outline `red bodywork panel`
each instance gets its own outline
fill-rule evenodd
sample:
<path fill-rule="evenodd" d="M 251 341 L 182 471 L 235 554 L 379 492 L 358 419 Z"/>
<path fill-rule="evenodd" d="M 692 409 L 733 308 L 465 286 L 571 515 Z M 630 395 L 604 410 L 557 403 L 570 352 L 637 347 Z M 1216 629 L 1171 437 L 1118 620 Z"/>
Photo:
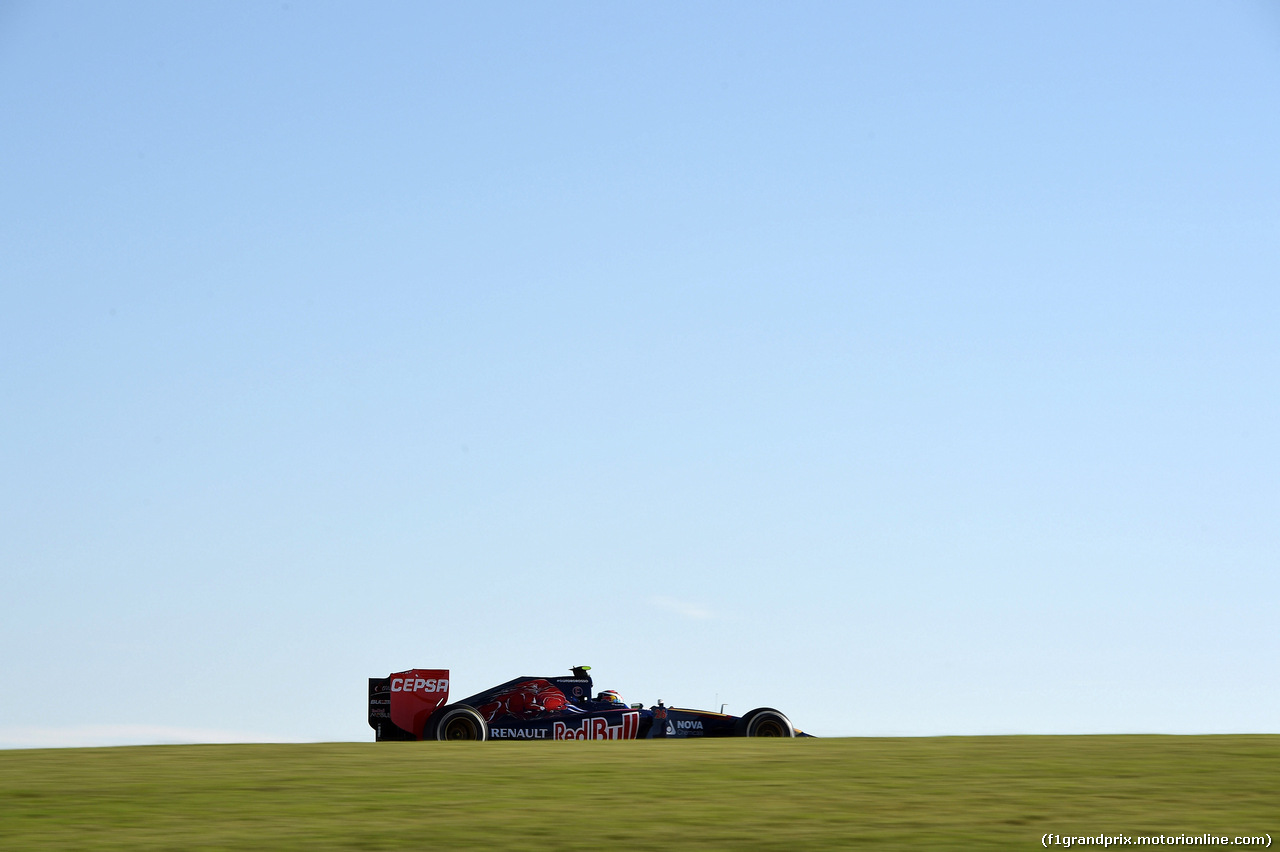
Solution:
<path fill-rule="evenodd" d="M 390 675 L 390 719 L 396 726 L 417 736 L 421 736 L 424 723 L 430 714 L 448 701 L 449 687 L 449 670 L 435 669 L 413 669 Z"/>

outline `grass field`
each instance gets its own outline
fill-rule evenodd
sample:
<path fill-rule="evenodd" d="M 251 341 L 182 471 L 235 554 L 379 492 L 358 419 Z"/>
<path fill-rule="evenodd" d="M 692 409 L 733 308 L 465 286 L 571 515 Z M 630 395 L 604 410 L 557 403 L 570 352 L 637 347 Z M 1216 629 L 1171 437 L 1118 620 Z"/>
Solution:
<path fill-rule="evenodd" d="M 938 849 L 1039 848 L 1041 835 L 1155 834 L 1280 835 L 1280 736 L 1098 736 L 533 743 L 424 743 L 170 746 L 0 752 L 0 849 L 194 849 L 692 849 L 761 850 L 888 848 Z"/>

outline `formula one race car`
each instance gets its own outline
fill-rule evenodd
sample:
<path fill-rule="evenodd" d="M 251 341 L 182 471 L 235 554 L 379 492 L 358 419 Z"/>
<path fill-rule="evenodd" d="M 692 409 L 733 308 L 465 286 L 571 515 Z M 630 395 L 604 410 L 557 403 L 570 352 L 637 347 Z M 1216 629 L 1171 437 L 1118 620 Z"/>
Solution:
<path fill-rule="evenodd" d="M 519 677 L 449 705 L 449 670 L 413 669 L 379 678 L 370 678 L 368 721 L 379 741 L 404 740 L 589 740 L 747 736 L 752 737 L 809 737 L 793 727 L 785 715 L 771 708 L 759 708 L 739 717 L 712 712 L 663 706 L 662 700 L 647 709 L 641 704 L 625 705 L 613 690 L 593 696 L 589 666 L 577 666 L 569 677 Z"/>

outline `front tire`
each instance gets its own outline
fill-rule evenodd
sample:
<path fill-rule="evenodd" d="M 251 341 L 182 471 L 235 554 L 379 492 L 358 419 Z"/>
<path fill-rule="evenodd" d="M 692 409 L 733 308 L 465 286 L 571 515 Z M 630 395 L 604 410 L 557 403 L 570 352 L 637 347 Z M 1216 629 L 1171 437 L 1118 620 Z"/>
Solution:
<path fill-rule="evenodd" d="M 487 739 L 487 725 L 483 717 L 473 708 L 464 704 L 456 704 L 442 708 L 433 715 L 427 724 L 423 739 L 445 741 L 483 741 Z"/>
<path fill-rule="evenodd" d="M 738 736 L 751 737 L 779 737 L 792 738 L 796 737 L 794 728 L 787 717 L 779 711 L 771 708 L 759 708 L 748 713 L 739 721 L 736 732 Z"/>

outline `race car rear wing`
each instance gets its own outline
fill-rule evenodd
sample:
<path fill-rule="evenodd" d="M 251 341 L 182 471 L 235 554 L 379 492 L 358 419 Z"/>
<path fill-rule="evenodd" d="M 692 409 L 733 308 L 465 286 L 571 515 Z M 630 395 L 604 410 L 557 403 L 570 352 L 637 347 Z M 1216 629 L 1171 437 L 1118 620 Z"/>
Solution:
<path fill-rule="evenodd" d="M 449 688 L 449 669 L 412 669 L 381 678 L 369 678 L 368 719 L 370 725 L 375 731 L 377 741 L 400 740 L 416 740 L 421 738 L 426 720 L 434 711 L 448 702 Z"/>

